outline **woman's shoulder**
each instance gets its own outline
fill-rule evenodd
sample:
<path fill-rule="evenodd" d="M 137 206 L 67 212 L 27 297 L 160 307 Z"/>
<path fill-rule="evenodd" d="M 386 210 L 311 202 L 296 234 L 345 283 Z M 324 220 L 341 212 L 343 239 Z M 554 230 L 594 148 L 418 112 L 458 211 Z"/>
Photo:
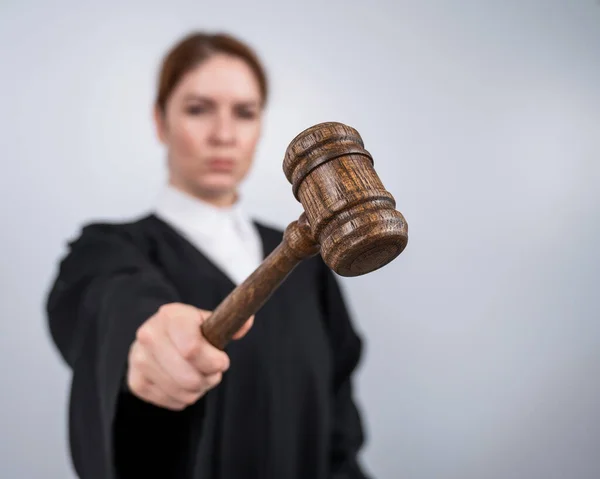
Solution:
<path fill-rule="evenodd" d="M 96 243 L 117 242 L 140 246 L 147 242 L 148 238 L 153 235 L 156 227 L 152 214 L 144 214 L 136 217 L 121 219 L 95 218 L 80 223 L 77 232 L 67 241 L 71 248 L 80 244 Z"/>

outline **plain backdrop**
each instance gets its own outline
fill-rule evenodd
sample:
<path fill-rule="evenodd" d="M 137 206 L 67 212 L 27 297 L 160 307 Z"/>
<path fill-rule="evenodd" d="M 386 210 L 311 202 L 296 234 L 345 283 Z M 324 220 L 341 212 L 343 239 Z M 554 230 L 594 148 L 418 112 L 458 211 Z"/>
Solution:
<path fill-rule="evenodd" d="M 356 395 L 364 416 L 368 440 L 362 459 L 375 478 L 436 479 L 597 479 L 600 475 L 600 5 L 595 0 L 462 0 L 309 2 L 181 1 L 98 2 L 1 0 L 0 7 L 0 228 L 0 478 L 73 478 L 67 443 L 68 371 L 50 341 L 44 314 L 45 295 L 67 243 L 87 221 L 131 219 L 147 212 L 165 178 L 164 153 L 154 136 L 150 113 L 159 61 L 170 44 L 194 29 L 233 32 L 255 47 L 266 63 L 272 84 L 272 97 L 254 169 L 242 192 L 249 212 L 282 229 L 301 212 L 281 169 L 285 147 L 298 132 L 320 121 L 341 121 L 357 128 L 375 160 L 376 170 L 409 223 L 410 242 L 398 260 L 371 275 L 340 280 L 367 349 L 357 377 Z"/>

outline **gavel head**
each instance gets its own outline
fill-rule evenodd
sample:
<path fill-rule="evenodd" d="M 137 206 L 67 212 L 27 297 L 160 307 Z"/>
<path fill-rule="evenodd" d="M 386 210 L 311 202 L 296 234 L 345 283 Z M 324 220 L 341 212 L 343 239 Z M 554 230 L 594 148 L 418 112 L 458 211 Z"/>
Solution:
<path fill-rule="evenodd" d="M 396 203 L 394 198 L 384 187 L 373 167 L 373 159 L 364 146 L 361 136 L 355 129 L 337 122 L 329 122 L 316 125 L 302 132 L 293 139 L 287 149 L 283 165 L 284 172 L 293 189 L 296 198 L 303 206 L 314 240 L 319 243 L 322 257 L 329 267 L 342 276 L 356 276 L 368 273 L 384 266 L 397 257 L 405 248 L 408 240 L 407 225 L 403 215 L 395 209 Z"/>

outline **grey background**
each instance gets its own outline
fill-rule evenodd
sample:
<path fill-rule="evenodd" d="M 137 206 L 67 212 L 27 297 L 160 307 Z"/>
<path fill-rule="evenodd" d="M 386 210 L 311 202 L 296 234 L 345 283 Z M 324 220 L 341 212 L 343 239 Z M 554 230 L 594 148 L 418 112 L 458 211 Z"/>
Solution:
<path fill-rule="evenodd" d="M 73 478 L 67 450 L 66 415 L 69 374 L 49 340 L 43 313 L 44 296 L 67 242 L 89 219 L 128 219 L 148 210 L 165 175 L 163 152 L 155 138 L 150 117 L 158 61 L 168 46 L 191 29 L 229 30 L 250 42 L 265 60 L 274 87 L 254 172 L 244 186 L 244 198 L 251 213 L 282 228 L 301 212 L 280 169 L 286 145 L 299 131 L 320 121 L 339 120 L 358 128 L 375 159 L 377 171 L 409 222 L 410 241 L 405 253 L 389 266 L 371 275 L 342 281 L 358 327 L 368 341 L 356 392 L 369 432 L 364 461 L 377 478 L 432 479 L 597 479 L 600 475 L 600 254 L 600 5 L 592 0 L 384 1 L 354 2 L 99 2 L 3 1 L 0 5 L 0 127 L 2 227 L 0 265 L 0 477 L 5 478 Z"/>

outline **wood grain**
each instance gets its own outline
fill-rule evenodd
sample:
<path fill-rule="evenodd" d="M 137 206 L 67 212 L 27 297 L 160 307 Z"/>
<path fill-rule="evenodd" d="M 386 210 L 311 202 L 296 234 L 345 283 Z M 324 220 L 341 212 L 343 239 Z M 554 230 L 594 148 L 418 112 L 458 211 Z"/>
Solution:
<path fill-rule="evenodd" d="M 234 289 L 219 305 L 202 325 L 203 335 L 216 347 L 223 349 L 232 337 L 243 325 L 249 317 L 256 313 L 291 272 L 301 261 L 318 253 L 319 245 L 314 241 L 304 213 L 298 220 L 291 223 L 285 230 L 283 240 L 277 247 L 245 281 Z"/>
<path fill-rule="evenodd" d="M 407 224 L 402 214 L 395 209 L 395 199 L 384 187 L 374 168 L 373 158 L 364 147 L 362 139 L 355 129 L 340 123 L 329 122 L 317 125 L 304 131 L 293 140 L 288 148 L 284 161 L 284 173 L 293 186 L 294 195 L 302 203 L 316 240 L 321 246 L 321 254 L 324 260 L 334 271 L 343 276 L 355 276 L 369 273 L 386 265 L 403 251 L 408 241 Z"/>
<path fill-rule="evenodd" d="M 293 139 L 287 149 L 283 164 L 283 170 L 292 187 L 293 194 L 306 211 L 286 228 L 282 242 L 245 281 L 233 290 L 202 326 L 203 335 L 214 345 L 222 349 L 250 316 L 256 313 L 292 271 L 302 260 L 320 253 L 329 267 L 342 276 L 358 276 L 377 270 L 392 261 L 405 249 L 408 239 L 407 224 L 402 214 L 396 210 L 396 200 L 384 187 L 374 168 L 373 158 L 365 148 L 361 137 L 355 129 L 341 123 L 329 122 L 316 125 L 304 131 Z"/>

